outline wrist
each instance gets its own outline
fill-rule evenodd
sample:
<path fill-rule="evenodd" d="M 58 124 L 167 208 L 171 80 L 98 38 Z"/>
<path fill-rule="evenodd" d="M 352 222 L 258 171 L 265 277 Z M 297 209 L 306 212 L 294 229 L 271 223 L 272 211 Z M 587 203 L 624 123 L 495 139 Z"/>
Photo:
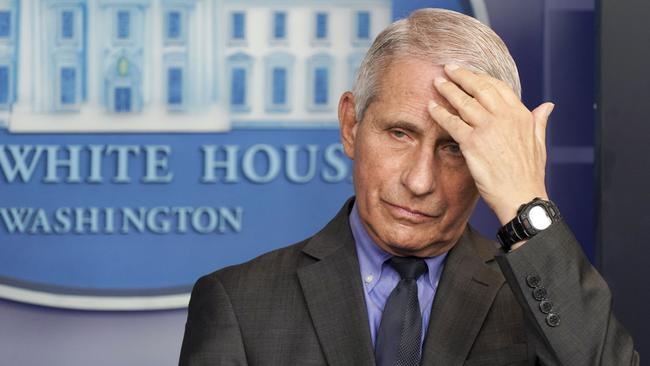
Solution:
<path fill-rule="evenodd" d="M 539 198 L 548 201 L 548 196 L 545 190 L 540 190 L 540 193 L 534 193 L 511 195 L 508 197 L 501 200 L 496 204 L 492 208 L 500 223 L 504 225 L 513 220 L 517 215 L 518 210 L 522 205 L 532 201 L 535 198 Z"/>
<path fill-rule="evenodd" d="M 527 241 L 528 240 L 524 240 L 519 242 L 518 242 L 512 245 L 510 249 L 510 251 L 513 251 L 524 245 Z"/>
<path fill-rule="evenodd" d="M 497 238 L 504 251 L 508 252 L 521 246 L 529 239 L 550 227 L 552 223 L 560 221 L 561 217 L 557 207 L 554 203 L 548 200 L 537 197 L 532 200 L 521 205 L 518 209 L 515 217 L 510 221 L 503 225 L 497 234 Z"/>

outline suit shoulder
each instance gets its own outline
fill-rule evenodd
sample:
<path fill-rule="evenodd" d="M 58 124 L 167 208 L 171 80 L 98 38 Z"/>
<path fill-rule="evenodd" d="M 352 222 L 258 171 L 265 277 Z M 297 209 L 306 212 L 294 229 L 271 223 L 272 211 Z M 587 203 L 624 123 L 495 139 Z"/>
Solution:
<path fill-rule="evenodd" d="M 270 251 L 248 261 L 243 263 L 222 268 L 200 278 L 196 284 L 217 281 L 227 290 L 236 290 L 243 287 L 251 288 L 267 286 L 272 282 L 288 278 L 295 275 L 297 269 L 308 261 L 308 257 L 303 254 L 302 250 L 309 239 L 284 247 Z"/>
<path fill-rule="evenodd" d="M 473 249 L 486 263 L 491 262 L 495 259 L 496 255 L 500 254 L 500 246 L 497 242 L 486 237 L 480 232 L 474 228 L 470 226 L 468 229 L 468 235 L 472 244 Z"/>

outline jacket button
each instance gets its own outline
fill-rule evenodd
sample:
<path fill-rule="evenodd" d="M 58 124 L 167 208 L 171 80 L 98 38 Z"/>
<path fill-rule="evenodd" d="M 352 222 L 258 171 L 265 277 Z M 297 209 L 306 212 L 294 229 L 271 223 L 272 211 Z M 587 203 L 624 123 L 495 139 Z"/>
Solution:
<path fill-rule="evenodd" d="M 541 278 L 537 275 L 533 274 L 526 276 L 526 281 L 528 286 L 532 288 L 536 288 L 540 286 L 541 284 Z"/>
<path fill-rule="evenodd" d="M 551 327 L 557 327 L 560 323 L 560 316 L 554 313 L 551 313 L 547 315 L 546 320 L 547 324 Z"/>
<path fill-rule="evenodd" d="M 547 314 L 549 314 L 553 309 L 553 303 L 547 300 L 544 300 L 540 302 L 539 307 L 542 313 Z"/>
<path fill-rule="evenodd" d="M 543 287 L 536 287 L 532 292 L 534 298 L 539 301 L 546 299 L 547 295 L 547 290 Z"/>

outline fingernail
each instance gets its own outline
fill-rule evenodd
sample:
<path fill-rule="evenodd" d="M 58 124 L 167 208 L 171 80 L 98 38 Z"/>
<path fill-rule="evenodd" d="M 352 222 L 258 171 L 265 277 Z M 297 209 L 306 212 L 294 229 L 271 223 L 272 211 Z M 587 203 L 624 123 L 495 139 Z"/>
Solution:
<path fill-rule="evenodd" d="M 430 110 L 436 108 L 438 105 L 435 101 L 431 100 L 430 102 L 429 100 L 428 107 Z"/>
<path fill-rule="evenodd" d="M 547 119 L 550 116 L 553 111 L 555 107 L 555 104 L 551 103 L 549 107 L 547 107 Z"/>
<path fill-rule="evenodd" d="M 438 76 L 434 79 L 434 83 L 435 85 L 439 85 L 444 83 L 447 82 L 447 79 Z"/>
<path fill-rule="evenodd" d="M 459 67 L 458 65 L 454 64 L 446 64 L 445 66 L 448 71 L 453 71 L 458 69 Z"/>

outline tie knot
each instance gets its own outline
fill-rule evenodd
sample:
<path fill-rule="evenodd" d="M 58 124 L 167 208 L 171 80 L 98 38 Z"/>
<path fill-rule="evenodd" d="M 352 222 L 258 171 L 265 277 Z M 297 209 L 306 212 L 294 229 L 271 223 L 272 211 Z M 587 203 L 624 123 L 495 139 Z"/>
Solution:
<path fill-rule="evenodd" d="M 398 273 L 402 279 L 417 279 L 423 274 L 427 272 L 428 268 L 424 260 L 425 259 L 414 257 L 393 257 L 388 260 L 388 262 Z"/>

